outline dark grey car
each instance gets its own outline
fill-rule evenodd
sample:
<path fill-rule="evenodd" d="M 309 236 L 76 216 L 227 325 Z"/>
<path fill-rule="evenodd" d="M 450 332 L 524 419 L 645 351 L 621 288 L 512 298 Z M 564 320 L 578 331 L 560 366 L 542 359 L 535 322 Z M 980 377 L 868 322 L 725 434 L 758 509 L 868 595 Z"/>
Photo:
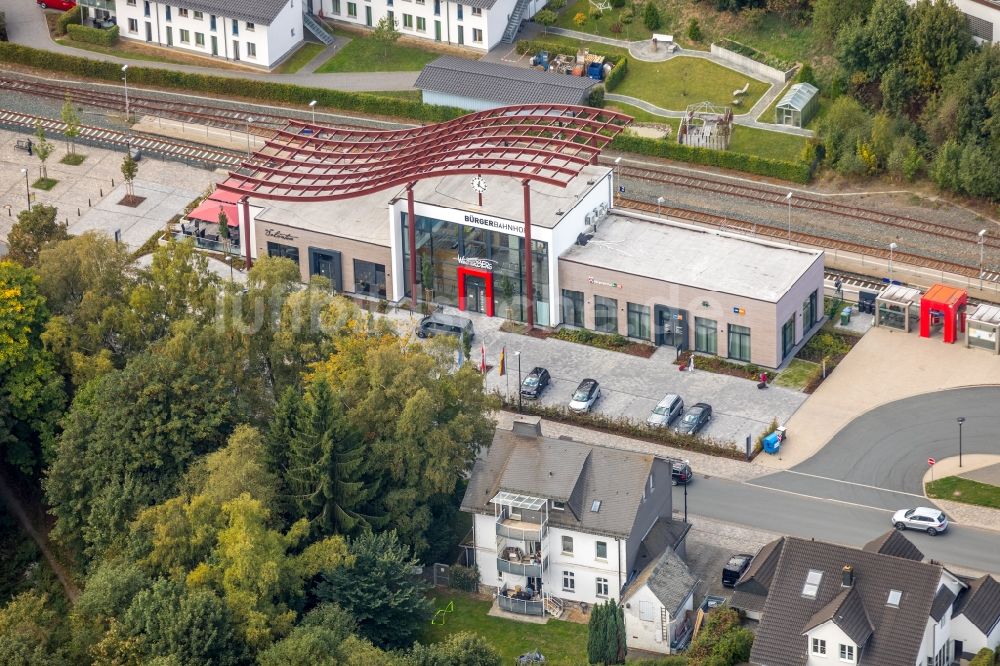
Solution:
<path fill-rule="evenodd" d="M 685 412 L 682 418 L 678 421 L 674 427 L 674 431 L 681 434 L 696 434 L 712 419 L 712 407 L 705 403 L 696 403 Z"/>

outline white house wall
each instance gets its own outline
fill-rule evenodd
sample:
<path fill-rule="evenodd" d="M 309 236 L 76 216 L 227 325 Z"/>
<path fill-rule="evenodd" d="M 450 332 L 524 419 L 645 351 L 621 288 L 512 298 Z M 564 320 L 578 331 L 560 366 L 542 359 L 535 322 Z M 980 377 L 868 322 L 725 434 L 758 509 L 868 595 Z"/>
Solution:
<path fill-rule="evenodd" d="M 854 663 L 857 663 L 858 656 L 857 647 L 839 627 L 832 622 L 828 622 L 813 629 L 804 637 L 807 641 L 806 649 L 808 654 L 806 666 L 823 666 L 831 664 L 840 664 L 847 663 L 839 659 L 840 644 L 850 645 L 855 647 Z M 822 656 L 813 656 L 812 651 L 812 638 L 826 640 L 826 654 Z"/>
<path fill-rule="evenodd" d="M 269 65 L 278 61 L 299 45 L 303 41 L 302 3 L 306 0 L 290 0 L 266 29 L 266 38 L 257 42 L 257 60 Z M 241 39 L 251 42 L 249 34 L 241 34 Z M 262 27 L 256 27 L 254 31 L 260 35 Z"/>
<path fill-rule="evenodd" d="M 989 636 L 984 634 L 963 615 L 959 615 L 951 620 L 950 639 L 963 641 L 962 651 L 974 654 L 984 647 L 995 649 L 1000 645 L 1000 622 L 993 629 Z"/>
<path fill-rule="evenodd" d="M 550 523 L 548 542 L 549 567 L 543 579 L 544 588 L 547 593 L 566 600 L 592 604 L 602 602 L 608 598 L 619 598 L 619 592 L 626 579 L 625 574 L 619 563 L 619 553 L 624 561 L 625 546 L 623 542 L 612 537 L 600 536 L 557 528 L 552 528 Z M 598 597 L 596 593 L 596 580 L 599 576 L 608 580 L 609 597 Z M 574 573 L 575 591 L 563 590 L 563 571 L 570 571 Z M 596 555 L 596 544 L 600 540 L 607 544 L 607 560 L 597 560 Z M 562 539 L 564 535 L 573 537 L 573 554 L 563 554 L 562 549 Z"/>
<path fill-rule="evenodd" d="M 684 619 L 685 612 L 693 610 L 693 591 L 687 598 L 676 616 L 670 615 L 675 609 L 666 609 L 661 602 L 652 592 L 647 585 L 644 585 L 627 599 L 624 611 L 626 634 L 626 641 L 628 648 L 670 655 L 670 643 Z M 649 603 L 652 610 L 652 620 L 643 620 L 640 611 L 641 606 L 644 602 Z M 666 610 L 666 631 L 664 632 L 663 619 L 663 610 Z M 663 640 L 664 633 L 668 639 Z"/>

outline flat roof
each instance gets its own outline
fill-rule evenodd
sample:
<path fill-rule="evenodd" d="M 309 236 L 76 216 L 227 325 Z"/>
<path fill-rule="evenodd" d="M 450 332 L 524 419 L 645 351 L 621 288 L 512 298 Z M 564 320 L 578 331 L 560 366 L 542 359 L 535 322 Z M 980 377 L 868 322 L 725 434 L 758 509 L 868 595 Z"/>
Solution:
<path fill-rule="evenodd" d="M 953 305 L 965 300 L 967 296 L 966 290 L 938 283 L 931 286 L 929 290 L 923 295 L 922 300 L 926 299 L 931 302 Z"/>
<path fill-rule="evenodd" d="M 918 289 L 901 285 L 890 285 L 881 291 L 877 298 L 880 300 L 912 304 L 918 302 L 923 293 Z"/>
<path fill-rule="evenodd" d="M 263 199 L 250 196 L 251 205 L 264 207 L 256 216 L 257 223 L 269 222 L 388 247 L 390 243 L 389 220 L 388 210 L 390 201 L 393 197 L 392 191 L 382 191 L 347 200 L 327 201 L 300 200 L 292 201 Z"/>
<path fill-rule="evenodd" d="M 972 321 L 987 324 L 1000 325 L 1000 307 L 990 304 L 982 303 L 977 306 L 977 308 L 967 317 L 968 321 Z"/>
<path fill-rule="evenodd" d="M 598 226 L 598 231 L 586 246 L 573 245 L 560 259 L 702 289 L 747 297 L 768 302 L 777 302 L 822 255 L 822 251 L 789 246 L 774 242 L 686 224 L 673 220 L 654 221 L 613 210 Z"/>

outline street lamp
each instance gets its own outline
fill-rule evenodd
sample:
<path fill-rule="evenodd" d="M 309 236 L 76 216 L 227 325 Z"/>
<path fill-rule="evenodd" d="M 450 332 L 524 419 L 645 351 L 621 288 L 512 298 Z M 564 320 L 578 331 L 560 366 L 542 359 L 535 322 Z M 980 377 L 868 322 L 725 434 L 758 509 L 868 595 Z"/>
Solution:
<path fill-rule="evenodd" d="M 985 237 L 988 230 L 984 228 L 978 232 L 978 242 L 980 250 L 979 268 L 980 290 L 983 290 L 983 271 L 984 249 Z"/>
<path fill-rule="evenodd" d="M 125 103 L 125 122 L 128 129 L 129 126 L 129 120 L 130 114 L 128 94 L 127 81 L 127 71 L 129 66 L 127 64 L 122 66 L 121 70 L 123 74 Z"/>
<path fill-rule="evenodd" d="M 894 250 L 899 246 L 893 241 L 889 246 L 890 253 L 888 267 L 889 276 L 890 284 L 892 283 L 892 273 L 893 275 L 892 263 Z"/>
<path fill-rule="evenodd" d="M 252 117 L 246 117 L 246 123 L 247 127 L 246 131 L 247 137 L 247 159 L 249 160 L 251 156 L 251 142 L 250 125 L 256 120 Z"/>
<path fill-rule="evenodd" d="M 661 215 L 661 211 L 660 209 L 665 200 L 664 197 L 660 196 L 657 200 L 657 213 L 659 217 Z"/>
<path fill-rule="evenodd" d="M 517 359 L 518 373 L 518 383 L 517 387 L 518 393 L 518 412 L 521 413 L 522 407 L 522 399 L 521 388 L 522 384 L 521 369 L 521 351 L 515 351 L 515 355 Z"/>
<path fill-rule="evenodd" d="M 787 236 L 788 242 L 791 242 L 791 206 L 792 192 L 788 192 L 786 196 L 788 216 L 787 214 Z"/>
<path fill-rule="evenodd" d="M 313 100 L 307 105 L 310 107 L 312 115 L 312 124 L 315 125 L 315 107 L 317 103 L 317 100 Z"/>
<path fill-rule="evenodd" d="M 27 168 L 22 168 L 20 173 L 24 174 L 25 180 L 26 191 L 27 203 L 27 210 L 30 211 L 31 209 L 31 201 L 29 181 L 28 170 Z"/>
<path fill-rule="evenodd" d="M 958 417 L 957 421 L 959 428 L 959 437 L 958 441 L 959 445 L 959 467 L 962 468 L 962 426 L 965 421 L 965 417 Z"/>
<path fill-rule="evenodd" d="M 619 186 L 619 167 L 622 158 L 619 155 L 614 161 L 614 175 L 615 187 L 618 188 Z M 615 192 L 613 192 L 613 200 L 615 195 Z"/>

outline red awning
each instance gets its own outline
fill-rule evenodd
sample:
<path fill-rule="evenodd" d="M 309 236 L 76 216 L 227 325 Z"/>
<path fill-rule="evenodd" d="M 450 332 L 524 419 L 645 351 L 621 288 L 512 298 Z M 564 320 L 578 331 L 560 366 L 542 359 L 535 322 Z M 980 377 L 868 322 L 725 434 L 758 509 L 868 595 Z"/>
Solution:
<path fill-rule="evenodd" d="M 215 200 L 226 203 L 236 204 L 243 195 L 236 192 L 234 192 L 217 189 L 211 193 L 209 199 Z"/>
<path fill-rule="evenodd" d="M 218 201 L 213 198 L 204 200 L 198 207 L 188 214 L 187 218 L 195 219 L 212 224 L 218 224 L 220 211 L 224 211 L 227 218 L 228 226 L 235 228 L 239 226 L 239 219 L 236 205 L 232 203 L 225 203 Z"/>

